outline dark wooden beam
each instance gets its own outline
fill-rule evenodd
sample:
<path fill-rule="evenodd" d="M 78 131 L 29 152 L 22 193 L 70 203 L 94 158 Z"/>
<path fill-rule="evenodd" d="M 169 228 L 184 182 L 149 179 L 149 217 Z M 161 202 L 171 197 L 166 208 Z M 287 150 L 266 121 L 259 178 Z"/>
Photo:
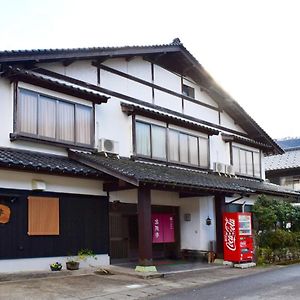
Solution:
<path fill-rule="evenodd" d="M 103 191 L 108 192 L 119 191 L 132 189 L 136 189 L 137 187 L 133 185 L 123 181 L 115 182 L 116 181 L 112 182 L 104 182 L 103 185 Z"/>
<path fill-rule="evenodd" d="M 129 177 L 124 175 L 119 172 L 117 172 L 104 166 L 99 163 L 94 162 L 87 159 L 83 158 L 79 155 L 73 151 L 70 151 L 69 149 L 68 154 L 69 158 L 84 164 L 109 175 L 124 181 L 135 186 L 139 186 L 139 181 L 135 178 Z"/>
<path fill-rule="evenodd" d="M 139 265 L 144 266 L 151 266 L 153 262 L 152 259 L 152 232 L 151 209 L 151 191 L 148 187 L 141 186 L 138 190 L 138 202 L 137 206 L 138 210 L 138 235 L 139 239 L 138 243 L 139 247 Z"/>
<path fill-rule="evenodd" d="M 166 88 L 147 81 L 131 75 L 115 69 L 109 67 L 104 65 L 100 65 L 98 64 L 96 65 L 92 63 L 95 66 L 99 67 L 99 68 L 111 73 L 125 78 L 142 84 L 148 86 L 166 93 L 175 96 L 179 98 L 182 98 L 186 100 L 195 104 L 209 108 L 216 111 L 220 111 L 220 109 L 219 108 L 200 101 L 188 96 L 176 92 Z"/>
<path fill-rule="evenodd" d="M 104 88 L 73 78 L 48 70 L 40 68 L 34 71 L 54 78 L 59 79 L 88 88 L 104 93 L 108 95 L 134 103 L 141 105 L 167 113 L 178 117 L 186 119 L 205 125 L 209 126 L 213 128 L 219 129 L 239 135 L 243 136 L 248 138 L 248 135 L 244 133 L 222 126 L 209 122 L 187 115 L 165 108 L 154 104 L 148 103 L 139 99 L 132 97 Z"/>
<path fill-rule="evenodd" d="M 67 67 L 76 61 L 76 59 L 66 59 L 62 61 L 63 66 Z"/>
<path fill-rule="evenodd" d="M 92 65 L 97 67 L 103 63 L 105 61 L 111 57 L 109 56 L 105 56 L 101 57 L 96 60 L 92 61 L 91 65 L 92 63 Z"/>

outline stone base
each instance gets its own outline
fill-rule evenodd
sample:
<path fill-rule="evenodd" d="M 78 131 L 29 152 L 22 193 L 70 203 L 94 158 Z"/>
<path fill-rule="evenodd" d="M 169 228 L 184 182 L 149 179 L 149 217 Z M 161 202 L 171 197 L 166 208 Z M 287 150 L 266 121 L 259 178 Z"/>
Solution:
<path fill-rule="evenodd" d="M 246 263 L 234 264 L 233 267 L 236 268 L 240 268 L 242 269 L 254 267 L 256 266 L 256 263 L 252 262 L 248 262 L 250 263 Z"/>
<path fill-rule="evenodd" d="M 228 266 L 233 267 L 234 263 L 233 265 L 233 262 L 229 261 L 223 261 L 223 265 L 224 265 Z"/>
<path fill-rule="evenodd" d="M 155 266 L 136 266 L 135 271 L 138 272 L 157 272 L 157 270 Z"/>
<path fill-rule="evenodd" d="M 220 258 L 216 258 L 214 261 L 214 264 L 223 264 L 224 260 Z"/>

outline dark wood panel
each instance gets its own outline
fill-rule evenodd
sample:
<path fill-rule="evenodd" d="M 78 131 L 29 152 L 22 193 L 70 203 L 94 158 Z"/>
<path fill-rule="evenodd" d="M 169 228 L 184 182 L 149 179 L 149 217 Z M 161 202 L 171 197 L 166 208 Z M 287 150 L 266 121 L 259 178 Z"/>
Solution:
<path fill-rule="evenodd" d="M 84 248 L 92 249 L 96 254 L 107 254 L 109 245 L 108 228 L 108 201 L 107 197 L 84 196 L 55 194 L 52 195 L 60 198 L 60 236 L 29 236 L 27 233 L 28 224 L 27 215 L 28 203 L 27 199 L 28 193 L 25 192 L 20 195 L 15 196 L 8 193 L 5 197 L 0 197 L 0 203 L 8 205 L 11 209 L 11 218 L 9 223 L 0 225 L 0 235 L 1 241 L 6 240 L 6 243 L 0 242 L 0 259 L 57 256 L 75 255 L 79 249 Z M 49 196 L 52 193 L 39 193 L 39 195 Z"/>

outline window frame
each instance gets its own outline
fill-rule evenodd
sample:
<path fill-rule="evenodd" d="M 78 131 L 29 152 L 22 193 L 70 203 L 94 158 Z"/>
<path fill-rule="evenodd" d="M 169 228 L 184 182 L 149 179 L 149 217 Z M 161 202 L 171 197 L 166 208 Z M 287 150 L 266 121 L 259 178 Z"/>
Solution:
<path fill-rule="evenodd" d="M 135 130 L 134 137 L 134 145 L 133 147 L 135 156 L 145 158 L 161 161 L 173 163 L 178 165 L 182 165 L 199 168 L 205 169 L 209 169 L 210 163 L 209 139 L 209 135 L 207 138 L 178 129 L 170 128 L 168 123 L 164 126 L 145 121 L 141 120 L 133 120 L 134 124 L 133 130 Z M 160 127 L 165 129 L 166 135 L 165 145 L 166 153 L 166 159 L 154 157 L 152 152 L 152 126 Z M 137 153 L 137 136 L 136 132 L 138 123 L 141 123 L 150 126 L 150 156 Z M 170 142 L 169 138 L 170 134 L 170 131 L 177 133 L 178 145 L 178 161 L 170 159 L 170 152 L 169 154 Z M 180 161 L 180 134 L 183 134 L 187 136 L 188 163 Z M 190 148 L 189 137 L 197 138 L 197 154 L 198 164 L 191 163 L 191 152 Z M 206 160 L 208 165 L 201 164 L 200 157 L 200 139 L 206 140 L 207 145 L 207 156 Z"/>
<path fill-rule="evenodd" d="M 63 146 L 74 146 L 87 149 L 88 148 L 94 148 L 95 142 L 95 106 L 94 104 L 91 106 L 49 95 L 43 92 L 35 91 L 22 87 L 17 86 L 16 89 L 14 103 L 14 113 L 13 128 L 14 132 L 12 135 L 11 140 L 20 139 L 31 139 L 34 141 L 43 141 L 47 144 L 52 143 Z M 37 115 L 36 126 L 37 134 L 33 134 L 21 131 L 20 128 L 20 98 L 22 92 L 34 95 L 37 99 Z M 58 139 L 57 135 L 58 125 L 58 103 L 64 103 L 73 105 L 74 109 L 74 141 L 69 141 Z M 51 100 L 55 102 L 55 138 L 44 136 L 39 134 L 40 119 L 39 108 L 39 101 L 41 97 Z M 77 107 L 82 107 L 90 109 L 90 114 L 91 118 L 90 123 L 90 143 L 88 144 L 81 143 L 76 141 L 76 113 Z"/>
<path fill-rule="evenodd" d="M 140 124 L 148 125 L 150 128 L 150 156 L 142 154 L 139 154 L 137 151 L 137 136 L 136 132 L 135 133 L 135 155 L 142 157 L 154 159 L 156 160 L 167 161 L 168 153 L 167 154 L 168 149 L 167 144 L 168 137 L 167 132 L 167 127 L 164 127 L 164 126 L 146 122 L 140 120 L 136 120 L 135 122 L 135 132 L 137 129 L 137 123 L 142 123 Z M 153 147 L 152 136 L 152 127 L 154 126 L 159 127 L 165 129 L 165 149 L 166 157 L 165 159 L 153 156 L 153 152 L 152 145 Z"/>
<path fill-rule="evenodd" d="M 195 99 L 195 88 L 184 83 L 182 83 L 182 94 L 185 96 Z"/>
<path fill-rule="evenodd" d="M 239 166 L 238 171 L 235 171 L 236 174 L 239 175 L 246 177 L 257 178 L 262 178 L 262 174 L 261 157 L 261 151 L 259 150 L 252 150 L 248 148 L 239 146 L 237 145 L 231 145 L 232 150 L 231 151 L 232 159 L 231 157 L 232 164 L 235 168 L 234 161 L 235 161 L 234 156 L 234 149 L 237 149 Z M 259 176 L 256 176 L 256 171 L 254 161 L 254 153 L 258 154 L 259 156 Z M 252 172 L 251 176 L 248 172 L 247 153 L 251 153 L 251 158 Z M 245 156 L 245 173 L 241 173 L 241 151 L 243 151 L 243 155 Z"/>

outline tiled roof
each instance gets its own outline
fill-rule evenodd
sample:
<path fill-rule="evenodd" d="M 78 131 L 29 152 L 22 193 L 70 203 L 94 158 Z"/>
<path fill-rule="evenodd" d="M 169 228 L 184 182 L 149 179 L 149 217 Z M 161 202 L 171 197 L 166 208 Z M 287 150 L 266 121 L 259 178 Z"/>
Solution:
<path fill-rule="evenodd" d="M 165 48 L 175 48 L 182 47 L 182 43 L 174 40 L 173 42 L 168 44 L 146 45 L 121 46 L 117 47 L 88 47 L 78 48 L 40 49 L 18 50 L 0 51 L 0 61 L 15 61 L 18 59 L 27 60 L 31 56 L 35 56 L 43 58 L 48 55 L 51 55 L 57 57 L 61 55 L 70 54 L 71 57 L 87 57 L 91 57 L 105 55 L 108 53 L 111 55 L 119 55 L 130 54 L 133 50 L 140 51 L 142 55 L 142 53 L 146 51 L 147 52 L 157 49 L 159 50 Z"/>
<path fill-rule="evenodd" d="M 285 152 L 284 154 L 280 155 L 269 156 L 265 158 L 265 167 L 266 171 L 293 169 L 300 168 L 300 149 L 298 150 L 290 150 Z"/>
<path fill-rule="evenodd" d="M 79 93 L 80 97 L 84 96 L 87 100 L 92 99 L 98 103 L 104 103 L 108 101 L 108 97 L 94 90 L 79 86 L 62 80 L 54 79 L 48 76 L 36 73 L 34 71 L 22 69 L 20 68 L 9 66 L 5 72 L 2 76 L 12 79 L 15 77 L 20 78 L 21 76 L 21 80 L 27 79 L 34 80 L 34 83 L 38 85 L 42 84 L 43 85 L 50 85 L 56 87 L 56 89 L 60 88 L 67 91 L 73 91 Z"/>
<path fill-rule="evenodd" d="M 268 152 L 279 153 L 284 153 L 279 145 L 275 143 L 271 137 L 258 125 L 238 103 L 216 83 L 195 57 L 183 46 L 179 39 L 174 39 L 172 43 L 159 45 L 143 46 L 107 47 L 82 48 L 68 49 L 42 49 L 30 50 L 4 51 L 0 52 L 0 62 L 11 64 L 30 61 L 34 62 L 38 61 L 43 62 L 78 59 L 84 59 L 135 56 L 139 55 L 144 56 L 148 54 L 152 55 L 157 55 L 157 63 L 161 65 L 166 58 L 165 67 L 172 67 L 174 71 L 181 74 L 184 70 L 188 70 L 187 75 L 203 86 L 208 89 L 209 94 L 218 104 L 224 110 L 253 138 L 262 143 L 270 145 L 273 149 Z"/>
<path fill-rule="evenodd" d="M 103 177 L 104 173 L 101 172 L 64 156 L 43 153 L 9 148 L 0 148 L 0 167 L 15 169 L 19 169 L 31 171 L 45 172 L 49 173 L 82 176 L 97 178 Z"/>
<path fill-rule="evenodd" d="M 136 161 L 126 158 L 113 158 L 87 153 L 70 151 L 69 153 L 70 157 L 104 172 L 108 172 L 111 176 L 113 171 L 116 177 L 119 175 L 124 176 L 131 180 L 135 180 L 137 186 L 140 182 L 149 183 L 190 188 L 212 192 L 217 191 L 244 193 L 263 193 L 276 195 L 295 196 L 295 195 L 300 196 L 300 194 L 293 191 L 274 184 L 264 182 L 256 180 L 248 180 L 244 179 L 230 178 L 204 172 L 197 171 L 193 169 L 180 168 L 150 163 L 146 163 L 141 161 Z"/>
<path fill-rule="evenodd" d="M 276 140 L 276 141 L 284 150 L 299 149 L 300 149 L 300 138 L 290 138 L 292 139 L 288 139 Z"/>

